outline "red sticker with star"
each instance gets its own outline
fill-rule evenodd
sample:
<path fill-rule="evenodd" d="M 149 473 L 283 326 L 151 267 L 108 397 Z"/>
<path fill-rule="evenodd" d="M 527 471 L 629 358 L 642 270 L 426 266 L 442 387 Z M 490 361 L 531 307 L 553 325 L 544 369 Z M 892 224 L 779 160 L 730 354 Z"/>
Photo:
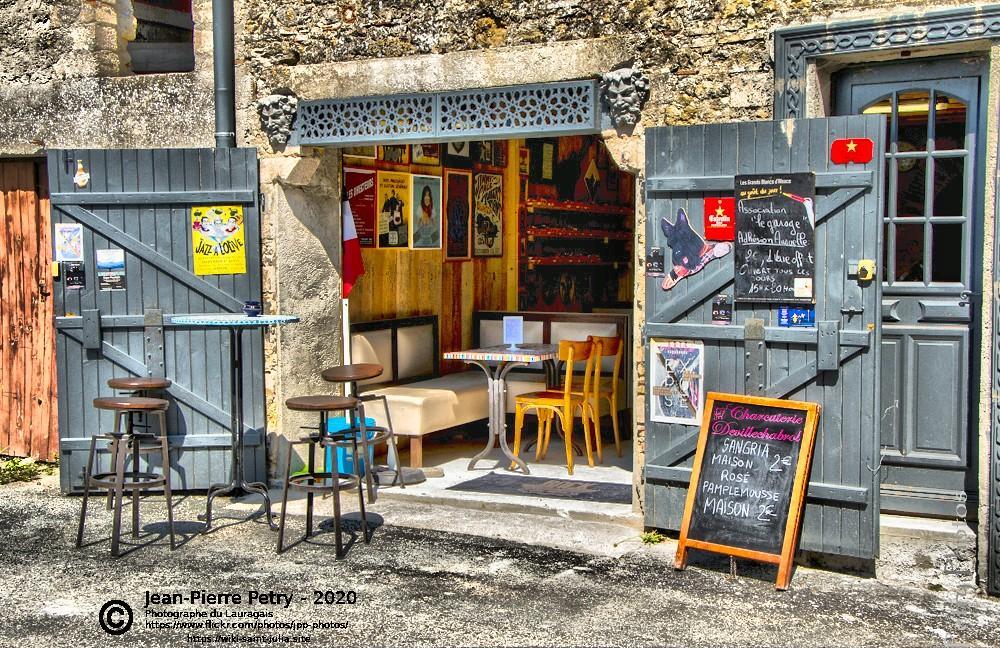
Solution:
<path fill-rule="evenodd" d="M 830 159 L 834 164 L 864 164 L 869 162 L 873 159 L 874 145 L 873 140 L 866 138 L 846 138 L 834 140 L 831 144 Z"/>
<path fill-rule="evenodd" d="M 733 241 L 735 236 L 735 197 L 705 197 L 704 202 L 704 231 L 706 240 L 721 241 Z"/>

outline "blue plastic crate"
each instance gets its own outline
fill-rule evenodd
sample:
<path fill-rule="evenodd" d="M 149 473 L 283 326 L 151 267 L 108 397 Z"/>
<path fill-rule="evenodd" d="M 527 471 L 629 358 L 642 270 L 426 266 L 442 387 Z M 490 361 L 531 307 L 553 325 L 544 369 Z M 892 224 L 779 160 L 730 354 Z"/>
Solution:
<path fill-rule="evenodd" d="M 336 452 L 336 459 L 337 470 L 341 473 L 354 474 L 355 470 L 352 452 L 350 448 L 337 447 Z M 328 423 L 328 433 L 333 433 L 348 429 L 350 425 L 347 418 L 329 418 Z M 361 474 L 365 475 L 366 465 L 374 465 L 374 446 L 369 446 L 368 452 L 367 463 L 365 457 L 361 457 Z M 326 466 L 333 465 L 333 448 L 327 447 L 326 452 Z M 377 424 L 373 418 L 366 417 L 365 422 L 366 427 L 373 427 Z M 376 433 L 373 431 L 368 433 L 368 438 L 372 439 Z M 361 438 L 358 434 L 359 448 Z"/>

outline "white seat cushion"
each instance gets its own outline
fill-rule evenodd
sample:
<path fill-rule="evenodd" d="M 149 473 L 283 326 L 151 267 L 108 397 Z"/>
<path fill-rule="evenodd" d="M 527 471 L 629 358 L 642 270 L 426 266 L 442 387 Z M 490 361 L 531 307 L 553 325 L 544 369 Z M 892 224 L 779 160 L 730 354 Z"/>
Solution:
<path fill-rule="evenodd" d="M 485 374 L 478 369 L 407 384 L 376 389 L 364 394 L 386 395 L 392 419 L 395 434 L 403 436 L 421 436 L 459 425 L 487 418 L 489 410 L 486 380 Z M 366 403 L 366 415 L 375 419 L 378 425 L 385 425 L 385 414 L 380 402 Z"/>

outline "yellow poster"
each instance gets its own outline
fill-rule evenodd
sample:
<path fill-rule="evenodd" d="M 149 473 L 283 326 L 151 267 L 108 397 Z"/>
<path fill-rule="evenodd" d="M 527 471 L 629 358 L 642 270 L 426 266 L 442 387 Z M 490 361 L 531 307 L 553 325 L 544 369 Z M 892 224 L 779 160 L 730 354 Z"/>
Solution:
<path fill-rule="evenodd" d="M 241 274 L 246 272 L 246 257 L 243 206 L 197 206 L 192 208 L 191 217 L 192 223 L 193 269 L 196 275 Z"/>

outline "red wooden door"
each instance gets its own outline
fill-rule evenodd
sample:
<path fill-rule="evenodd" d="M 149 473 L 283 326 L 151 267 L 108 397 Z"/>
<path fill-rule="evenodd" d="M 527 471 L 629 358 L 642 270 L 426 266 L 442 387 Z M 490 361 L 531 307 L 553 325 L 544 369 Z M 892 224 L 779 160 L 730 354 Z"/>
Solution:
<path fill-rule="evenodd" d="M 44 162 L 34 160 L 0 161 L 0 215 L 3 219 L 3 231 L 0 240 L 0 453 L 49 460 L 58 456 L 58 439 L 55 398 L 54 330 L 51 291 L 51 249 L 47 179 Z"/>

